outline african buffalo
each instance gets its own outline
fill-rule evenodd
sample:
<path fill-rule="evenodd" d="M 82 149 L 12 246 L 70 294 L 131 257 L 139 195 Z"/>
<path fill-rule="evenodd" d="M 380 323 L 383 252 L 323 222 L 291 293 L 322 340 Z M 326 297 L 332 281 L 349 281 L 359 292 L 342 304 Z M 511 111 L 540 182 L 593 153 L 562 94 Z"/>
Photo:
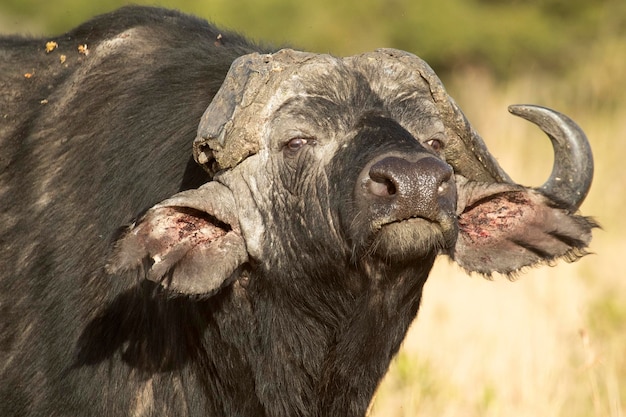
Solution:
<path fill-rule="evenodd" d="M 552 139 L 557 157 L 552 176 L 538 190 L 517 185 L 500 168 L 431 69 L 415 55 L 389 48 L 346 58 L 262 47 L 193 17 L 157 8 L 128 7 L 92 20 L 54 39 L 0 38 L 0 416 L 362 416 L 418 310 L 422 288 L 437 254 L 447 254 L 469 272 L 512 274 L 526 266 L 582 256 L 590 240 L 594 221 L 575 214 L 592 181 L 592 157 L 584 133 L 569 118 L 546 108 L 514 105 L 510 111 L 539 125 Z"/>

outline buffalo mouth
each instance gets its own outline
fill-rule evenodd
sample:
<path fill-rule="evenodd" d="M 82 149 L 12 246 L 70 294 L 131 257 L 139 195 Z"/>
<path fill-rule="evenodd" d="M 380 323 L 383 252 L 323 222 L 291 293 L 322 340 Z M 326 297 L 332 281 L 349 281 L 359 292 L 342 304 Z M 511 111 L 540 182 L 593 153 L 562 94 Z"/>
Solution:
<path fill-rule="evenodd" d="M 373 235 L 370 246 L 372 253 L 390 261 L 408 260 L 413 259 L 418 260 L 422 258 L 448 252 L 455 246 L 459 228 L 456 216 L 453 211 L 442 210 L 435 219 L 419 216 L 414 216 L 382 222 L 374 226 Z"/>

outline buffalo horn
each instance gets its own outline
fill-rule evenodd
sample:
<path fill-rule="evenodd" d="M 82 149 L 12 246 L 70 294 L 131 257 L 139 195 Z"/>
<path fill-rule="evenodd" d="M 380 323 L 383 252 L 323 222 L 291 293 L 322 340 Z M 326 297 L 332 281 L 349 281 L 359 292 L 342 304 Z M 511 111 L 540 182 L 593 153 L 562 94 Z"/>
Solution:
<path fill-rule="evenodd" d="M 508 108 L 510 113 L 523 118 L 537 125 L 545 133 L 549 136 L 555 153 L 553 169 L 549 178 L 540 188 L 545 194 L 566 205 L 566 208 L 573 212 L 577 210 L 585 198 L 590 188 L 594 169 L 592 152 L 586 136 L 580 127 L 568 117 L 558 112 L 544 107 L 532 105 L 512 105 Z"/>

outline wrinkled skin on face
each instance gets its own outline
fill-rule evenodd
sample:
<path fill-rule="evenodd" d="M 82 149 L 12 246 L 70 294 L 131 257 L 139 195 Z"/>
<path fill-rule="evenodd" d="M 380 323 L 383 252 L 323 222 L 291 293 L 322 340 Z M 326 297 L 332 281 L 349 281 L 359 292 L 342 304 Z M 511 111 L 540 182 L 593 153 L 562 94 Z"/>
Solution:
<path fill-rule="evenodd" d="M 237 60 L 202 120 L 194 146 L 195 159 L 212 175 L 213 181 L 160 203 L 127 229 L 115 246 L 107 270 L 116 275 L 137 270 L 143 278 L 159 284 L 166 297 L 193 297 L 199 301 L 227 306 L 228 320 L 216 312 L 204 332 L 213 340 L 232 333 L 237 353 L 229 359 L 233 369 L 255 382 L 255 394 L 242 403 L 248 411 L 262 409 L 270 415 L 363 416 L 377 386 L 418 310 L 422 287 L 437 255 L 448 254 L 469 272 L 513 274 L 521 268 L 559 258 L 574 259 L 583 254 L 595 223 L 574 213 L 576 205 L 557 201 L 540 191 L 517 185 L 502 171 L 428 66 L 415 56 L 399 51 L 383 50 L 344 59 L 285 50 L 272 55 L 248 55 Z M 202 360 L 212 363 L 217 359 L 210 355 Z"/>
<path fill-rule="evenodd" d="M 254 225 L 246 215 L 242 224 L 243 232 L 252 235 L 262 228 L 277 226 L 277 230 L 265 231 L 265 238 L 284 239 L 279 229 L 296 227 L 292 234 L 301 254 L 294 253 L 294 258 L 321 250 L 319 242 L 334 239 L 332 246 L 337 252 L 331 264 L 357 263 L 372 257 L 384 259 L 406 250 L 409 259 L 427 258 L 440 250 L 453 245 L 456 234 L 453 218 L 455 209 L 454 185 L 450 184 L 451 194 L 431 203 L 434 212 L 431 216 L 424 210 L 405 208 L 406 214 L 397 213 L 402 202 L 388 201 L 367 190 L 368 172 L 376 161 L 392 156 L 406 161 L 425 157 L 435 160 L 444 161 L 428 143 L 444 137 L 444 128 L 425 82 L 420 77 L 407 87 L 412 94 L 391 94 L 375 85 L 364 73 L 349 63 L 327 59 L 305 63 L 287 80 L 278 95 L 284 95 L 285 100 L 276 104 L 267 118 L 267 124 L 260 129 L 259 151 L 240 164 L 241 170 L 234 170 L 218 175 L 215 180 L 232 188 L 241 187 L 250 191 L 257 207 L 273 207 L 272 214 L 280 218 L 264 218 Z M 278 242 L 268 244 L 264 239 L 257 256 L 261 260 L 271 259 L 277 252 L 268 248 L 276 247 Z M 397 232 L 413 238 L 404 239 L 390 231 L 397 223 L 414 219 L 397 228 Z M 245 184 L 254 171 L 254 188 Z M 405 185 L 418 187 L 410 178 Z M 255 253 L 255 248 L 248 245 L 249 252 Z M 305 239 L 299 237 L 317 233 Z M 301 248 L 309 243 L 314 247 Z M 441 169 L 449 169 L 444 162 Z"/>

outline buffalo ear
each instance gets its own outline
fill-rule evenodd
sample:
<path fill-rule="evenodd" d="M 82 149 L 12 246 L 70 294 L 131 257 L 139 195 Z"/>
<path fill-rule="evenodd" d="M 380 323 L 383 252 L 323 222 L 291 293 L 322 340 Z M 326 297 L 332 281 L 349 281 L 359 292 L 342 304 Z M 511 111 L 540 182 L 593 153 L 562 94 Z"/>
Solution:
<path fill-rule="evenodd" d="M 249 259 L 235 214 L 235 203 L 231 192 L 225 186 L 211 181 L 198 189 L 181 192 L 149 209 L 140 219 L 126 229 L 115 243 L 107 265 L 107 272 L 114 274 L 137 270 L 148 280 L 158 283 L 173 294 L 180 294 L 201 296 L 210 295 L 235 279 L 237 270 Z"/>
<path fill-rule="evenodd" d="M 512 184 L 497 183 L 493 184 L 475 183 L 468 184 L 461 182 L 459 188 L 460 194 L 459 235 L 451 257 L 467 271 L 478 272 L 489 277 L 495 272 L 511 276 L 523 267 L 552 262 L 561 258 L 571 262 L 586 254 L 586 249 L 591 239 L 591 230 L 598 225 L 591 219 L 573 214 L 539 191 Z"/>

